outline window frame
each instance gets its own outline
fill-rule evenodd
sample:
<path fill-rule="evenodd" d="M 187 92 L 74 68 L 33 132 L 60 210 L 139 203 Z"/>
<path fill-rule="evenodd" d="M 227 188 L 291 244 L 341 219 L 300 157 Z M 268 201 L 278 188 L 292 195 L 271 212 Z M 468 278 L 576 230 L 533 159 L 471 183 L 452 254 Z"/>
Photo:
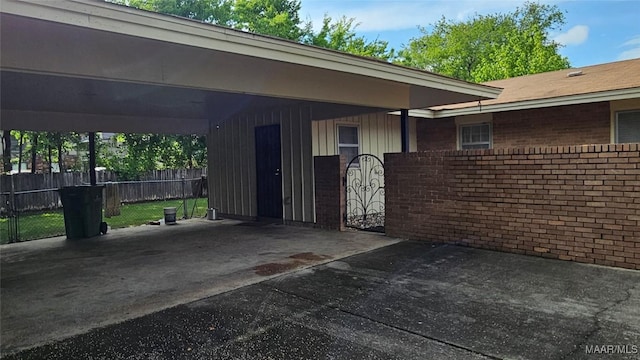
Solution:
<path fill-rule="evenodd" d="M 629 109 L 627 110 L 615 111 L 614 132 L 614 139 L 613 139 L 615 144 L 620 144 L 619 139 L 619 115 L 625 113 L 636 113 L 640 114 L 640 109 Z"/>
<path fill-rule="evenodd" d="M 357 148 L 357 153 L 356 157 L 362 154 L 361 151 L 361 136 L 360 125 L 356 124 L 348 123 L 350 124 L 344 123 L 337 123 L 336 126 L 336 146 L 337 154 L 339 155 L 341 154 L 340 150 L 342 147 Z M 346 127 L 355 128 L 356 132 L 357 144 L 345 143 L 340 142 L 340 127 Z M 359 161 L 355 161 L 352 165 L 358 167 L 359 165 Z M 353 159 L 346 159 L 348 164 Z"/>
<path fill-rule="evenodd" d="M 458 147 L 457 145 L 458 150 L 478 150 L 493 149 L 493 126 L 492 122 L 488 121 L 483 121 L 481 122 L 477 122 L 461 123 L 457 125 L 457 139 Z M 488 142 L 470 143 L 463 143 L 463 135 L 462 137 L 463 128 L 468 127 L 473 127 L 476 126 L 489 126 L 489 138 Z M 487 148 L 477 149 L 466 149 L 462 146 L 467 145 L 480 145 L 483 144 L 487 144 L 488 146 Z"/>

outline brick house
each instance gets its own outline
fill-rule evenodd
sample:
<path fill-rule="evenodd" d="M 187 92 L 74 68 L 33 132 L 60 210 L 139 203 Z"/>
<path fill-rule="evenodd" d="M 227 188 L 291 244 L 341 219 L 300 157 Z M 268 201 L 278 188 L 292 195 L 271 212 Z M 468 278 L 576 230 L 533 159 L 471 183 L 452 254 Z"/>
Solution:
<path fill-rule="evenodd" d="M 640 62 L 640 58 L 573 69 L 562 70 L 489 82 L 484 84 L 505 89 L 497 99 L 478 101 L 411 111 L 410 115 L 420 118 L 417 122 L 417 151 L 440 150 L 502 148 L 627 143 L 640 142 Z"/>
<path fill-rule="evenodd" d="M 520 77 L 486 83 L 504 89 L 497 99 L 418 110 L 409 113 L 422 118 L 416 121 L 418 152 L 407 154 L 385 154 L 386 230 L 390 236 L 458 244 L 487 249 L 640 270 L 640 75 L 640 59 L 631 60 Z"/>

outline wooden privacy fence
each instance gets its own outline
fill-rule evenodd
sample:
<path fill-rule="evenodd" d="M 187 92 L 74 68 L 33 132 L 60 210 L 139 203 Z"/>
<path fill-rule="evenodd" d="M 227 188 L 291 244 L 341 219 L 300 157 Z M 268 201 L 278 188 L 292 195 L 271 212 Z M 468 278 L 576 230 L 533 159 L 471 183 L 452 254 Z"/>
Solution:
<path fill-rule="evenodd" d="M 121 202 L 128 203 L 190 197 L 206 196 L 206 181 L 202 181 L 202 177 L 206 175 L 206 169 L 177 169 L 175 170 L 161 170 L 151 171 L 143 174 L 140 181 L 125 181 L 119 182 L 115 173 L 108 171 L 100 171 L 96 173 L 98 184 L 113 182 L 117 183 Z M 33 174 L 29 173 L 0 176 L 0 213 L 5 214 L 8 200 L 12 191 L 19 200 L 15 202 L 16 211 L 33 211 L 57 208 L 61 207 L 58 194 L 55 190 L 65 186 L 89 185 L 89 173 L 74 172 L 73 173 Z"/>

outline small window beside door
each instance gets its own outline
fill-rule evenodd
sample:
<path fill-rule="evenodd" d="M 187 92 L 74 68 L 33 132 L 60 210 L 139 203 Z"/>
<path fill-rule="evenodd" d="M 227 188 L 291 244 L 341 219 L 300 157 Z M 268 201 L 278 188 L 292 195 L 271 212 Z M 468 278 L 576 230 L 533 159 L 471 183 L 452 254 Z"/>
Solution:
<path fill-rule="evenodd" d="M 633 111 L 628 111 L 620 112 L 616 113 L 616 143 L 640 143 L 640 110 L 635 110 Z"/>
<path fill-rule="evenodd" d="M 344 126 L 340 125 L 337 127 L 338 131 L 338 155 L 344 155 L 348 164 L 355 158 L 359 155 L 359 128 L 356 126 Z M 358 165 L 358 159 L 351 165 Z"/>
<path fill-rule="evenodd" d="M 492 131 L 490 123 L 483 123 L 479 124 L 459 125 L 459 141 L 460 149 L 464 150 L 469 149 L 490 149 L 492 146 Z"/>

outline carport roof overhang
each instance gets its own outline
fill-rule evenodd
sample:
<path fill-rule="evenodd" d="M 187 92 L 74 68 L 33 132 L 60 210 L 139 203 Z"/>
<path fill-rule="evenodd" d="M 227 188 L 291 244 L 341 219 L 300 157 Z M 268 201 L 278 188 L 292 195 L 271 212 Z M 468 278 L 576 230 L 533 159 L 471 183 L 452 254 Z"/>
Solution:
<path fill-rule="evenodd" d="M 35 130 L 205 133 L 211 121 L 220 122 L 240 113 L 261 111 L 284 106 L 311 106 L 313 119 L 323 119 L 376 111 L 420 108 L 492 98 L 500 94 L 500 89 L 456 80 L 426 72 L 292 42 L 229 29 L 180 18 L 153 13 L 98 1 L 80 0 L 2 0 L 0 11 L 1 52 L 0 57 L 2 128 Z"/>

